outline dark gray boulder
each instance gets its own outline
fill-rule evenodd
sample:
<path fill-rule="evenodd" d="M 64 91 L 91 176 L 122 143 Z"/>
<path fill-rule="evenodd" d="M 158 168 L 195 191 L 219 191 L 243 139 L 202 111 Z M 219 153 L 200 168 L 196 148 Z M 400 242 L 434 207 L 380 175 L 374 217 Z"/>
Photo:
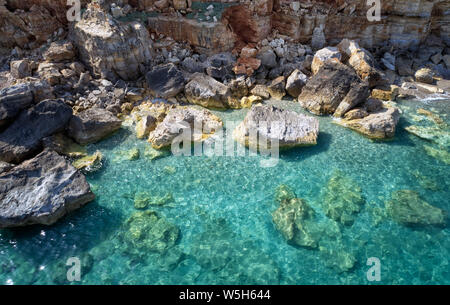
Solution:
<path fill-rule="evenodd" d="M 32 87 L 28 84 L 20 84 L 0 90 L 0 128 L 1 128 L 11 122 L 22 110 L 27 108 L 31 106 L 33 102 L 33 92 Z"/>
<path fill-rule="evenodd" d="M 156 97 L 167 99 L 168 98 L 173 97 L 180 93 L 184 88 L 185 82 L 186 82 L 182 72 L 178 70 L 174 64 L 171 63 L 169 64 L 160 65 L 155 67 L 150 71 L 146 75 L 146 80 L 148 88 L 152 94 Z"/>
<path fill-rule="evenodd" d="M 28 158 L 31 157 L 41 149 L 41 140 L 46 137 L 64 129 L 72 116 L 72 109 L 61 100 L 45 100 L 23 112 L 19 116 L 9 127 L 0 134 L 0 160 L 5 162 L 14 163 L 19 163 Z"/>
<path fill-rule="evenodd" d="M 121 128 L 122 121 L 115 116 L 110 112 L 104 109 L 98 108 L 91 108 L 73 116 L 69 123 L 68 134 L 71 137 L 77 142 L 82 145 L 84 145 L 96 142 L 116 131 Z"/>
<path fill-rule="evenodd" d="M 49 150 L 45 150 L 31 160 L 26 161 L 7 172 L 0 175 L 0 228 L 6 228 L 23 226 L 35 224 L 42 224 L 49 225 L 54 223 L 62 217 L 74 210 L 93 200 L 96 196 L 91 192 L 89 184 L 86 181 L 85 177 L 66 160 L 55 152 Z"/>

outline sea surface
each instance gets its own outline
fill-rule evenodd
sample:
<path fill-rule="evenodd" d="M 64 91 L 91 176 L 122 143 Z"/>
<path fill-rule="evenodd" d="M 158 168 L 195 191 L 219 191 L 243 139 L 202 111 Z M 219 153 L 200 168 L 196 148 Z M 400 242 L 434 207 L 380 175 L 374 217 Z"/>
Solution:
<path fill-rule="evenodd" d="M 39 226 L 10 230 L 0 230 L 0 284 L 281 284 L 450 284 L 450 232 L 448 220 L 446 227 L 408 227 L 395 222 L 386 214 L 385 203 L 396 190 L 414 190 L 429 204 L 450 212 L 450 165 L 427 154 L 424 145 L 438 148 L 436 144 L 429 142 L 407 132 L 404 128 L 411 124 L 431 124 L 429 119 L 416 113 L 417 108 L 432 110 L 449 124 L 450 100 L 398 101 L 403 113 L 394 141 L 373 141 L 353 131 L 337 125 L 331 117 L 320 117 L 320 133 L 317 146 L 297 148 L 282 152 L 276 167 L 260 167 L 261 156 L 167 156 L 153 160 L 144 153 L 150 145 L 144 140 L 138 140 L 130 128 L 123 127 L 120 131 L 102 142 L 87 147 L 90 152 L 101 151 L 104 157 L 102 170 L 86 175 L 97 199 L 50 227 Z M 272 220 L 272 213 L 280 204 L 274 200 L 276 187 L 286 184 L 315 210 L 318 221 L 326 225 L 330 232 L 326 247 L 313 249 L 290 245 L 276 229 Z M 327 218 L 323 208 L 323 192 L 336 170 L 354 182 L 346 188 L 361 189 L 364 202 L 352 225 L 344 225 Z M 151 206 L 146 210 L 156 212 L 159 229 L 148 233 L 143 212 L 134 207 L 136 193 L 170 199 L 164 204 Z M 68 282 L 67 274 L 72 265 L 67 259 L 77 257 L 81 263 L 80 281 Z M 214 113 L 224 120 L 242 120 L 248 109 Z M 370 281 L 367 275 L 374 257 L 380 262 L 380 281 Z M 299 104 L 289 101 L 272 101 L 275 105 L 301 112 Z M 128 160 L 122 155 L 134 147 L 140 150 L 140 159 Z M 134 235 L 149 233 L 151 241 L 132 241 Z M 347 257 L 352 257 L 350 265 L 342 269 Z M 176 240 L 170 240 L 175 232 L 179 232 Z"/>

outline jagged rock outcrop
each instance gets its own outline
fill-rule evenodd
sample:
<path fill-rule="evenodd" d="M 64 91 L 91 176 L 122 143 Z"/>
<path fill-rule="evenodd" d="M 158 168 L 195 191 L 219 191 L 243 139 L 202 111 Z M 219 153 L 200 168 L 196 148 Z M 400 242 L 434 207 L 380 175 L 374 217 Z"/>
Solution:
<path fill-rule="evenodd" d="M 68 128 L 68 135 L 81 145 L 84 145 L 96 142 L 116 131 L 122 126 L 122 121 L 105 109 L 94 107 L 77 114 L 71 118 Z"/>
<path fill-rule="evenodd" d="M 12 163 L 19 163 L 38 152 L 42 145 L 41 140 L 44 138 L 64 129 L 72 116 L 72 109 L 61 100 L 44 100 L 31 108 L 22 112 L 16 120 L 5 130 L 0 135 L 0 160 Z"/>
<path fill-rule="evenodd" d="M 62 62 L 71 60 L 75 57 L 76 53 L 75 49 L 72 43 L 67 41 L 59 41 L 57 42 L 53 42 L 43 55 L 45 59 L 46 60 L 50 62 Z"/>
<path fill-rule="evenodd" d="M 176 66 L 170 63 L 171 64 L 166 64 L 155 67 L 150 71 L 146 75 L 146 81 L 148 88 L 152 94 L 156 97 L 165 98 L 165 99 L 176 96 L 178 94 L 183 91 L 185 83 L 185 79 L 182 72 L 178 70 Z"/>
<path fill-rule="evenodd" d="M 190 103 L 199 105 L 208 108 L 224 109 L 229 107 L 228 104 L 228 98 L 230 94 L 229 88 L 223 84 L 217 81 L 213 78 L 207 75 L 197 73 L 192 77 L 191 81 L 186 84 L 184 91 L 185 95 L 187 99 Z"/>
<path fill-rule="evenodd" d="M 148 27 L 154 31 L 171 37 L 177 41 L 186 41 L 195 47 L 200 52 L 210 54 L 225 51 L 230 51 L 234 46 L 236 39 L 233 33 L 227 28 L 225 24 L 218 22 L 199 22 L 199 21 L 186 18 L 167 16 L 148 17 Z"/>
<path fill-rule="evenodd" d="M 361 79 L 368 82 L 370 89 L 385 82 L 385 76 L 375 65 L 375 60 L 371 53 L 362 48 L 354 41 L 347 39 L 343 39 L 337 46 L 339 50 L 345 57 L 344 63 L 346 63 L 353 68 Z"/>
<path fill-rule="evenodd" d="M 368 87 L 362 82 L 353 69 L 339 62 L 327 61 L 319 70 L 315 75 L 311 77 L 303 88 L 301 93 L 298 98 L 299 101 L 304 108 L 317 115 L 332 114 L 338 109 L 340 114 L 345 113 L 343 108 L 349 108 L 345 105 L 355 106 L 364 101 L 364 97 L 368 98 L 369 94 Z M 341 103 L 344 105 L 339 109 Z"/>
<path fill-rule="evenodd" d="M 237 126 L 233 133 L 233 138 L 240 143 L 253 149 L 261 149 L 261 145 L 266 145 L 269 149 L 274 142 L 281 148 L 288 148 L 298 146 L 305 146 L 317 144 L 317 139 L 319 132 L 319 124 L 318 119 L 297 113 L 293 111 L 280 109 L 273 106 L 263 105 L 258 105 L 253 106 L 246 116 L 243 122 Z"/>
<path fill-rule="evenodd" d="M 311 66 L 311 70 L 313 74 L 316 74 L 319 70 L 328 60 L 332 60 L 339 61 L 341 60 L 342 56 L 338 49 L 335 47 L 328 47 L 318 50 L 314 55 L 313 60 Z"/>
<path fill-rule="evenodd" d="M 148 141 L 152 144 L 153 147 L 158 149 L 170 146 L 175 139 L 180 136 L 177 140 L 191 142 L 201 142 L 209 137 L 222 127 L 222 121 L 216 116 L 206 109 L 200 109 L 189 107 L 178 107 L 170 109 L 163 121 L 157 126 L 155 130 L 150 133 Z"/>
<path fill-rule="evenodd" d="M 335 45 L 345 38 L 356 40 L 365 48 L 380 46 L 387 42 L 396 46 L 406 48 L 410 46 L 416 46 L 428 36 L 429 32 L 423 29 L 428 29 L 448 41 L 450 36 L 449 29 L 448 1 L 442 0 L 434 0 L 430 1 L 424 0 L 392 0 L 380 1 L 381 7 L 381 21 L 368 21 L 367 12 L 370 7 L 365 0 L 347 1 L 322 1 L 316 0 L 308 3 L 301 1 L 299 10 L 286 9 L 275 11 L 272 18 L 273 27 L 283 34 L 306 43 L 310 42 L 315 28 L 322 26 L 325 37 L 329 45 Z"/>
<path fill-rule="evenodd" d="M 49 9 L 40 5 L 29 5 L 27 12 L 22 10 L 9 11 L 15 9 L 11 5 L 10 1 L 0 0 L 0 46 L 9 48 L 17 46 L 24 48 L 32 48 L 37 47 L 48 40 L 52 35 L 56 31 L 63 26 L 63 23 L 53 17 Z M 14 1 L 19 4 L 21 1 Z M 24 2 L 31 2 L 29 1 L 23 1 Z"/>
<path fill-rule="evenodd" d="M 151 43 L 148 31 L 143 25 L 137 22 L 119 23 L 113 20 L 112 17 L 105 12 L 91 5 L 84 13 L 82 19 L 74 25 L 71 31 L 71 37 L 79 52 L 80 59 L 91 69 L 93 74 L 96 76 L 114 81 L 121 77 L 124 80 L 134 80 L 141 76 L 146 70 L 145 66 L 149 64 L 151 57 L 150 49 Z"/>
<path fill-rule="evenodd" d="M 50 225 L 54 223 L 62 217 L 86 204 L 94 199 L 95 195 L 91 192 L 90 187 L 83 175 L 73 167 L 70 163 L 53 151 L 45 150 L 34 158 L 24 162 L 5 173 L 0 174 L 0 228 L 6 228 L 38 224 Z"/>
<path fill-rule="evenodd" d="M 4 126 L 10 122 L 14 118 L 23 110 L 31 106 L 34 100 L 32 87 L 28 84 L 25 83 L 14 86 L 6 88 L 0 91 L 0 128 Z"/>
<path fill-rule="evenodd" d="M 400 112 L 396 107 L 384 106 L 374 111 L 368 111 L 364 110 L 360 116 L 354 117 L 348 117 L 337 121 L 338 124 L 347 127 L 367 136 L 368 137 L 374 139 L 382 139 L 391 138 L 395 136 L 396 127 L 400 117 Z M 366 108 L 362 104 L 362 109 Z M 358 109 L 355 108 L 353 111 Z"/>

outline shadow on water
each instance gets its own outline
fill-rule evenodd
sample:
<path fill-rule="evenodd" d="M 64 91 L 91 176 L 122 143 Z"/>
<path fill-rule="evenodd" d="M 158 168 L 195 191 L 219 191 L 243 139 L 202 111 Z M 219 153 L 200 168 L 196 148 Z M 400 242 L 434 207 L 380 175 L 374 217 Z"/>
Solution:
<path fill-rule="evenodd" d="M 329 133 L 325 132 L 321 132 L 318 138 L 317 145 L 308 147 L 297 147 L 292 149 L 286 150 L 280 152 L 280 157 L 289 162 L 296 162 L 300 160 L 304 160 L 315 155 L 325 152 L 329 149 L 332 137 L 334 137 Z"/>
<path fill-rule="evenodd" d="M 34 225 L 26 227 L 1 230 L 2 236 L 1 243 L 13 245 L 22 258 L 26 260 L 32 261 L 37 265 L 45 263 L 50 257 L 55 258 L 54 251 L 58 251 L 58 257 L 65 259 L 72 256 L 76 256 L 89 251 L 90 249 L 113 236 L 121 227 L 123 220 L 121 215 L 117 212 L 98 205 L 98 200 L 96 200 L 79 209 L 61 219 L 56 223 L 50 226 L 38 225 Z M 83 226 L 83 231 L 78 230 Z"/>

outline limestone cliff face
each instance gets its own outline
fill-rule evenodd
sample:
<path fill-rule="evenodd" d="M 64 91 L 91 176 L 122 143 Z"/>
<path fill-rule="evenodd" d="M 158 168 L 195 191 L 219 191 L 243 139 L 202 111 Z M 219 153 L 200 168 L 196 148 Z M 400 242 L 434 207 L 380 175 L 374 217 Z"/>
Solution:
<path fill-rule="evenodd" d="M 442 0 L 387 0 L 381 1 L 381 20 L 370 22 L 367 18 L 367 12 L 369 8 L 365 0 L 325 1 L 314 1 L 310 3 L 299 2 L 297 11 L 293 9 L 295 1 L 287 0 L 281 0 L 278 10 L 273 13 L 273 27 L 277 29 L 282 33 L 304 42 L 308 42 L 312 37 L 314 28 L 322 26 L 328 43 L 338 43 L 341 39 L 346 38 L 357 40 L 364 47 L 375 47 L 387 41 L 396 46 L 403 47 L 418 43 L 426 38 L 432 30 L 443 38 L 448 39 L 450 24 L 449 6 L 448 1 Z"/>
<path fill-rule="evenodd" d="M 225 50 L 231 50 L 233 47 L 236 39 L 234 35 L 223 23 L 199 22 L 191 19 L 167 16 L 160 16 L 158 17 L 152 17 L 148 19 L 148 26 L 154 31 L 164 34 L 173 38 L 178 41 L 186 41 L 206 53 Z"/>
<path fill-rule="evenodd" d="M 150 50 L 151 43 L 148 31 L 143 25 L 137 22 L 118 23 L 112 19 L 110 15 L 101 10 L 90 7 L 83 15 L 82 20 L 73 25 L 69 35 L 78 49 L 80 58 L 92 71 L 94 75 L 102 78 L 106 78 L 113 81 L 119 78 L 126 80 L 134 80 L 141 76 L 146 70 L 145 65 L 149 63 L 151 56 Z"/>

